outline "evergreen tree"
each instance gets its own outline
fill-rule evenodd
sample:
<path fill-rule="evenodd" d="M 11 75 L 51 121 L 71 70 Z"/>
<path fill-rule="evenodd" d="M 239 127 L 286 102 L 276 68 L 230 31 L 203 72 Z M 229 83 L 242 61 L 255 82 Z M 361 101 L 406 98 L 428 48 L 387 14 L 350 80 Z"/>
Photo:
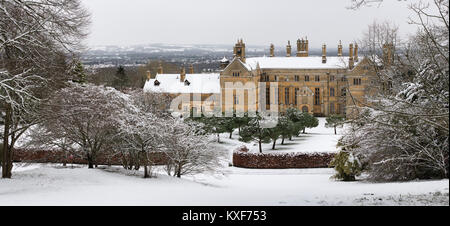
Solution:
<path fill-rule="evenodd" d="M 73 81 L 74 82 L 78 83 L 83 84 L 87 82 L 86 79 L 86 74 L 84 68 L 84 67 L 81 61 L 77 61 L 72 71 Z"/>
<path fill-rule="evenodd" d="M 264 127 L 263 124 L 264 118 L 259 115 L 250 120 L 247 126 L 244 126 L 241 130 L 240 134 L 241 138 L 240 140 L 245 142 L 254 141 L 258 142 L 259 146 L 259 150 L 261 154 L 262 152 L 262 143 L 268 143 L 272 140 L 271 139 L 270 129 Z"/>
<path fill-rule="evenodd" d="M 113 82 L 113 87 L 121 90 L 129 85 L 129 79 L 126 73 L 126 71 L 124 67 L 123 66 L 119 66 L 116 73 L 115 78 Z"/>
<path fill-rule="evenodd" d="M 292 135 L 289 137 L 291 141 L 292 140 L 292 136 L 298 136 L 302 130 L 303 131 L 305 128 L 305 126 L 303 118 L 303 112 L 296 108 L 289 108 L 288 110 L 287 108 L 286 117 L 294 124 L 290 125 L 292 126 L 292 132 L 291 130 Z"/>
<path fill-rule="evenodd" d="M 343 127 L 345 121 L 344 117 L 337 115 L 332 115 L 326 118 L 326 122 L 325 127 L 330 128 L 334 128 L 334 132 L 336 136 L 337 133 L 337 127 Z"/>
<path fill-rule="evenodd" d="M 301 121 L 304 127 L 303 128 L 303 132 L 305 135 L 306 131 L 306 128 L 314 128 L 319 126 L 319 120 L 310 114 L 305 112 L 306 113 L 302 113 L 302 116 Z"/>
<path fill-rule="evenodd" d="M 277 127 L 280 133 L 282 140 L 281 144 L 284 145 L 285 141 L 286 138 L 290 138 L 294 135 L 298 135 L 298 130 L 295 128 L 297 128 L 294 122 L 292 122 L 289 118 L 284 116 L 285 117 L 280 117 L 278 123 Z"/>

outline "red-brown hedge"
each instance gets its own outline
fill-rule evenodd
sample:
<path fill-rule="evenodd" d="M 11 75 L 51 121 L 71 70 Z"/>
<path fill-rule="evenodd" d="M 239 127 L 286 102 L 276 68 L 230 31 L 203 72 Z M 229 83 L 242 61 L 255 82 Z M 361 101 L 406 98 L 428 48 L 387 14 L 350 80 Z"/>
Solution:
<path fill-rule="evenodd" d="M 59 150 L 39 150 L 19 149 L 15 149 L 13 153 L 13 162 L 22 162 L 45 163 L 61 163 L 86 164 L 88 163 L 83 154 L 79 155 L 73 154 L 71 158 L 69 155 L 71 155 Z M 96 162 L 97 165 L 122 165 L 122 155 L 118 154 L 113 157 L 108 158 L 100 153 L 97 157 Z M 164 165 L 167 161 L 167 157 L 164 153 L 160 152 L 155 152 L 150 154 L 150 160 L 156 165 Z"/>
<path fill-rule="evenodd" d="M 237 151 L 233 152 L 233 165 L 236 167 L 248 168 L 271 169 L 277 169 L 300 168 L 328 168 L 331 161 L 335 155 L 334 153 L 293 153 L 277 154 L 255 153 L 248 153 Z"/>

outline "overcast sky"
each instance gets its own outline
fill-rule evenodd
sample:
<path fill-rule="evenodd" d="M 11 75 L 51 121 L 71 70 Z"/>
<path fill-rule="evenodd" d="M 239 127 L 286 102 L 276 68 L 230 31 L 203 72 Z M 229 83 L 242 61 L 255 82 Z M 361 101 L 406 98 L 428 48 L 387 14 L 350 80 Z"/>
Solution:
<path fill-rule="evenodd" d="M 341 39 L 345 44 L 360 38 L 367 26 L 375 20 L 382 22 L 389 21 L 399 26 L 402 34 L 412 33 L 416 27 L 406 24 L 411 13 L 407 8 L 409 3 L 404 1 L 387 0 L 380 6 L 366 7 L 355 11 L 345 8 L 350 5 L 350 0 L 187 0 L 82 0 L 92 15 L 91 33 L 87 41 L 87 45 L 127 45 L 156 43 L 179 44 L 234 44 L 237 38 L 243 38 L 247 45 L 268 45 L 272 43 L 285 46 L 288 39 L 295 43 L 296 38 L 307 36 L 312 47 L 320 47 L 323 42 L 329 45 L 335 44 Z"/>

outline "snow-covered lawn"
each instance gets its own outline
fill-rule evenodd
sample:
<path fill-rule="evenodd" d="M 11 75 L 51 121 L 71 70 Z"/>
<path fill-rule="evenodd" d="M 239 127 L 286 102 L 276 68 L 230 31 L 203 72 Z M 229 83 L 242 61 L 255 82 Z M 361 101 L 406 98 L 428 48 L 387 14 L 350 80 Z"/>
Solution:
<path fill-rule="evenodd" d="M 330 179 L 333 173 L 333 169 L 305 169 L 271 170 L 242 169 L 230 167 L 226 169 L 226 175 L 217 178 L 207 175 L 199 175 L 180 179 L 166 176 L 161 172 L 156 179 L 141 179 L 141 172 L 134 175 L 125 172 L 119 167 L 89 170 L 85 167 L 71 169 L 67 168 L 59 168 L 52 165 L 45 165 L 36 164 L 24 167 L 15 167 L 13 179 L 9 180 L 0 179 L 0 205 L 194 205 L 241 205 L 245 206 L 252 205 L 449 205 L 449 180 L 397 183 L 340 182 Z"/>
<path fill-rule="evenodd" d="M 305 153 L 320 152 L 332 153 L 338 151 L 336 146 L 339 139 L 342 135 L 345 129 L 346 128 L 337 128 L 337 135 L 334 134 L 334 128 L 325 128 L 326 118 L 319 118 L 319 126 L 315 128 L 306 129 L 306 134 L 302 134 L 298 137 L 293 137 L 293 141 L 285 140 L 285 145 L 281 145 L 281 138 L 276 143 L 276 149 L 272 151 L 272 143 L 263 144 L 262 147 L 264 153 L 276 153 L 299 152 Z M 259 152 L 259 145 L 255 142 L 245 143 L 240 141 L 237 129 L 233 134 L 232 139 L 229 139 L 229 133 L 225 133 L 220 136 L 221 143 L 216 143 L 213 145 L 220 149 L 228 150 L 230 162 L 232 162 L 232 152 L 238 148 L 244 145 L 252 152 L 257 153 Z"/>
<path fill-rule="evenodd" d="M 396 183 L 342 182 L 329 179 L 334 173 L 334 169 L 283 169 L 279 170 L 257 169 L 247 169 L 228 167 L 232 151 L 244 144 L 255 152 L 259 151 L 256 145 L 239 142 L 237 132 L 232 139 L 228 139 L 228 134 L 221 134 L 222 143 L 215 145 L 218 151 L 222 150 L 229 154 L 223 162 L 224 170 L 213 175 L 203 175 L 187 176 L 180 179 L 166 176 L 162 168 L 158 168 L 158 177 L 154 179 L 142 179 L 142 172 L 128 172 L 119 167 L 106 168 L 90 170 L 83 166 L 77 166 L 73 169 L 39 164 L 15 166 L 12 180 L 0 180 L 0 205 L 194 205 L 234 205 L 243 206 L 266 205 L 449 205 L 449 180 Z M 336 144 L 343 130 L 338 128 L 338 135 L 334 135 L 334 129 L 324 127 L 325 119 L 320 117 L 320 127 L 307 130 L 307 134 L 303 134 L 292 141 L 286 141 L 288 145 L 280 145 L 281 139 L 278 143 L 277 150 L 271 150 L 271 144 L 264 144 L 264 152 L 337 152 Z"/>
<path fill-rule="evenodd" d="M 337 152 L 336 144 L 341 136 L 344 129 L 338 128 L 337 130 L 338 134 L 335 136 L 333 128 L 325 128 L 326 118 L 319 118 L 319 126 L 315 128 L 310 129 L 306 129 L 306 134 L 302 134 L 298 137 L 293 137 L 293 141 L 285 140 L 285 145 L 281 145 L 281 138 L 276 143 L 276 149 L 272 151 L 272 143 L 263 144 L 263 152 L 268 153 L 302 152 L 304 153 L 319 152 Z M 233 139 L 229 139 L 229 134 L 221 134 L 221 142 L 220 146 L 230 149 L 234 150 L 240 146 L 245 145 L 249 148 L 251 152 L 259 152 L 258 144 L 254 142 L 250 143 L 245 143 L 238 141 L 239 136 L 237 130 L 233 135 Z"/>

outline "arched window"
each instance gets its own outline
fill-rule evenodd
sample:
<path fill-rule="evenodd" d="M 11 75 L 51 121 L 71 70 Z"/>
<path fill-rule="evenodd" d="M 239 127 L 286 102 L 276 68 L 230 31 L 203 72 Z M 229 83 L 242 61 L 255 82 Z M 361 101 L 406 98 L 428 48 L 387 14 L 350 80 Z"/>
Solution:
<path fill-rule="evenodd" d="M 330 88 L 330 96 L 333 97 L 335 96 L 335 89 L 334 88 Z"/>
<path fill-rule="evenodd" d="M 302 112 L 307 113 L 309 112 L 309 108 L 307 106 L 303 106 L 305 107 L 302 107 Z"/>

